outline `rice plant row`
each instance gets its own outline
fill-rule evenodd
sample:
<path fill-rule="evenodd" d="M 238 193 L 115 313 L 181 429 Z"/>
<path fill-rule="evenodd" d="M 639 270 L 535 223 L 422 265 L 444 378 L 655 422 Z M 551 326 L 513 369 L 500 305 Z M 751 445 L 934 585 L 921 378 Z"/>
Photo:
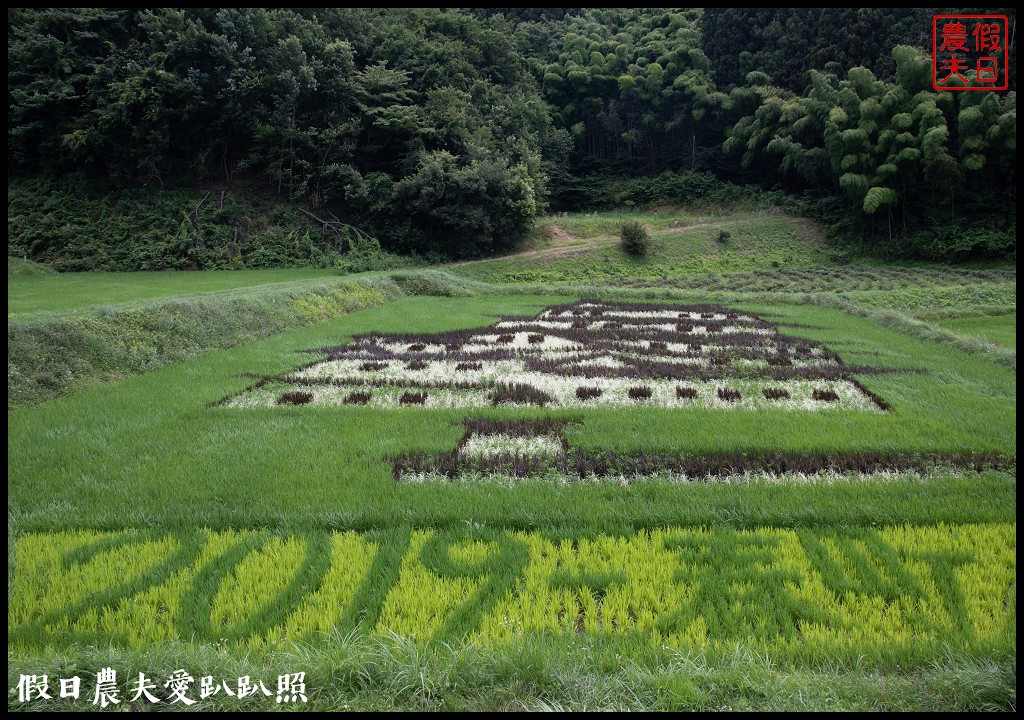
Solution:
<path fill-rule="evenodd" d="M 460 272 L 497 283 L 605 282 L 616 286 L 640 288 L 659 287 L 717 292 L 847 293 L 896 293 L 903 292 L 942 295 L 950 291 L 979 290 L 983 296 L 994 290 L 999 296 L 1007 293 L 998 285 L 1011 286 L 1016 282 L 1016 269 L 979 269 L 944 266 L 902 266 L 870 264 L 821 265 L 809 264 L 805 267 L 784 267 L 792 262 L 781 255 L 771 258 L 770 251 L 754 255 L 758 259 L 738 264 L 735 257 L 715 269 L 692 257 L 662 257 L 643 266 L 596 255 L 586 260 L 579 258 L 526 262 L 522 259 L 484 261 L 475 272 L 464 267 Z"/>
<path fill-rule="evenodd" d="M 393 477 L 398 481 L 413 482 L 487 479 L 499 482 L 534 476 L 563 483 L 609 479 L 625 484 L 641 479 L 660 478 L 678 482 L 719 482 L 753 478 L 816 480 L 852 475 L 869 476 L 924 475 L 937 469 L 950 472 L 966 471 L 1007 470 L 1015 467 L 1015 459 L 992 452 L 970 452 L 832 451 L 804 452 L 761 451 L 703 453 L 663 452 L 621 453 L 613 450 L 591 451 L 573 447 L 564 435 L 566 422 L 550 420 L 502 420 L 472 419 L 465 421 L 466 431 L 454 449 L 446 453 L 406 452 L 392 458 Z"/>
<path fill-rule="evenodd" d="M 182 536 L 143 531 L 106 532 L 82 531 L 23 535 L 16 542 L 17 564 L 9 590 L 9 647 L 16 650 L 81 643 L 137 648 L 174 640 L 219 642 L 251 648 L 273 648 L 293 641 L 316 642 L 335 632 L 395 633 L 421 641 L 477 641 L 496 645 L 529 635 L 632 635 L 662 646 L 707 650 L 744 644 L 797 662 L 849 657 L 887 665 L 925 657 L 941 648 L 1009 657 L 1015 653 L 1015 523 L 831 529 L 660 529 L 623 536 L 568 537 L 553 533 L 461 528 L 281 535 L 256 531 L 200 531 Z"/>
<path fill-rule="evenodd" d="M 847 366 L 836 353 L 815 342 L 780 334 L 777 327 L 757 316 L 717 306 L 677 306 L 584 301 L 547 308 L 534 318 L 505 318 L 491 327 L 434 334 L 359 336 L 350 345 L 322 348 L 323 358 L 282 376 L 260 378 L 247 390 L 222 401 L 228 407 L 291 405 L 462 408 L 508 405 L 552 407 L 637 406 L 812 410 L 843 409 L 888 410 L 886 402 L 865 388 L 856 376 L 889 369 Z"/>

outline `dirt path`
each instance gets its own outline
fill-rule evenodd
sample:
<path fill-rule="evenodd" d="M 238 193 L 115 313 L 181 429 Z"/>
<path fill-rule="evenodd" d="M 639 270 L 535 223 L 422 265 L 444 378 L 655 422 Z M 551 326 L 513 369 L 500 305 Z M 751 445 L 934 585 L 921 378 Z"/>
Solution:
<path fill-rule="evenodd" d="M 552 225 L 547 227 L 549 242 L 545 247 L 526 250 L 516 253 L 479 260 L 471 260 L 454 263 L 457 267 L 495 259 L 554 260 L 578 257 L 593 251 L 608 247 L 617 241 L 614 235 L 604 235 L 593 238 L 580 239 L 561 226 Z M 743 215 L 726 217 L 718 220 L 709 220 L 696 223 L 665 227 L 655 232 L 681 234 L 696 229 L 722 227 L 730 227 L 765 217 L 762 213 L 749 213 Z"/>
<path fill-rule="evenodd" d="M 764 216 L 758 213 L 754 213 L 740 216 L 732 216 L 728 218 L 717 221 L 709 221 L 691 224 L 677 226 L 670 226 L 664 229 L 664 231 L 675 232 L 684 232 L 689 230 L 698 228 L 728 226 L 750 221 Z"/>
<path fill-rule="evenodd" d="M 596 238 L 586 239 L 579 239 L 560 226 L 554 225 L 547 228 L 549 239 L 553 244 L 547 247 L 529 250 L 502 256 L 480 260 L 461 261 L 453 264 L 458 266 L 471 264 L 495 259 L 508 258 L 527 259 L 546 258 L 555 259 L 578 256 L 586 252 L 604 247 L 609 244 L 607 239 Z"/>

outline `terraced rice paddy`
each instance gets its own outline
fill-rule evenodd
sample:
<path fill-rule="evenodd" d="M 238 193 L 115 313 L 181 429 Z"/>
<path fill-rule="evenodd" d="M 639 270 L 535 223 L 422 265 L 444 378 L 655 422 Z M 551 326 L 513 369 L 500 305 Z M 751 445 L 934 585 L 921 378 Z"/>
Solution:
<path fill-rule="evenodd" d="M 750 709 L 1010 709 L 1015 702 L 1016 610 L 1015 371 L 989 356 L 916 336 L 828 306 L 742 302 L 681 304 L 496 294 L 470 298 L 408 297 L 9 414 L 9 686 L 24 672 L 53 678 L 116 667 L 119 679 L 189 670 L 193 676 L 262 677 L 305 671 L 311 709 L 495 708 Z M 206 698 L 198 709 L 265 709 L 261 698 Z"/>

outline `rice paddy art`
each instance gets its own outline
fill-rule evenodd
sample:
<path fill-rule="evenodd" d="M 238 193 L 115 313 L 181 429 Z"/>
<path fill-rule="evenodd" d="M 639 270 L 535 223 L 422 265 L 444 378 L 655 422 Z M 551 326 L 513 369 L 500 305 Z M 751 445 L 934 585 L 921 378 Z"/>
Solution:
<path fill-rule="evenodd" d="M 1015 523 L 950 526 L 817 529 L 662 528 L 618 536 L 563 538 L 535 531 L 400 528 L 363 533 L 206 530 L 180 535 L 151 531 L 30 533 L 17 540 L 19 568 L 9 592 L 8 639 L 14 649 L 91 642 L 123 648 L 142 648 L 157 643 L 198 639 L 251 649 L 280 646 L 293 641 L 323 642 L 334 629 L 400 634 L 418 640 L 460 641 L 468 637 L 497 645 L 530 634 L 637 635 L 653 643 L 683 648 L 729 647 L 737 642 L 795 660 L 875 655 L 884 662 L 886 652 L 927 653 L 942 642 L 963 650 L 982 647 L 1012 654 L 1014 637 L 1003 632 L 1015 614 Z"/>
<path fill-rule="evenodd" d="M 278 405 L 341 406 L 358 404 L 381 408 L 480 408 L 492 406 L 531 406 L 547 408 L 630 407 L 756 409 L 886 411 L 889 404 L 861 384 L 854 376 L 887 370 L 846 365 L 838 354 L 821 344 L 781 334 L 777 326 L 753 314 L 711 305 L 688 306 L 583 301 L 547 308 L 535 317 L 505 317 L 491 327 L 433 334 L 356 336 L 351 344 L 322 348 L 323 359 L 281 376 L 261 377 L 251 388 L 220 403 L 228 407 L 268 407 Z"/>
<path fill-rule="evenodd" d="M 690 454 L 682 452 L 642 453 L 620 453 L 613 450 L 589 451 L 573 446 L 566 437 L 567 422 L 548 418 L 539 420 L 466 419 L 465 432 L 451 453 L 405 452 L 391 459 L 394 480 L 402 483 L 483 481 L 505 483 L 533 477 L 560 483 L 611 481 L 624 485 L 655 478 L 675 483 L 788 482 L 817 482 L 852 476 L 879 479 L 914 476 L 924 477 L 935 471 L 956 473 L 1007 470 L 1015 466 L 1015 460 L 993 452 L 952 453 L 948 452 L 912 453 L 903 451 L 751 452 L 727 452 Z"/>

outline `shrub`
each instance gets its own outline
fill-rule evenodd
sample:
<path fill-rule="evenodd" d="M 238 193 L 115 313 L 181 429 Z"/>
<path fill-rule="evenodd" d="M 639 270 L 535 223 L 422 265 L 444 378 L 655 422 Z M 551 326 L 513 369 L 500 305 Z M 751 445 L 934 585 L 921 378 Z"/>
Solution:
<path fill-rule="evenodd" d="M 720 230 L 716 239 L 719 245 L 726 245 L 730 242 L 731 234 L 728 230 Z"/>
<path fill-rule="evenodd" d="M 636 221 L 629 221 L 623 225 L 620 231 L 621 248 L 628 254 L 640 257 L 646 255 L 651 245 L 651 239 L 647 231 L 642 224 Z"/>

